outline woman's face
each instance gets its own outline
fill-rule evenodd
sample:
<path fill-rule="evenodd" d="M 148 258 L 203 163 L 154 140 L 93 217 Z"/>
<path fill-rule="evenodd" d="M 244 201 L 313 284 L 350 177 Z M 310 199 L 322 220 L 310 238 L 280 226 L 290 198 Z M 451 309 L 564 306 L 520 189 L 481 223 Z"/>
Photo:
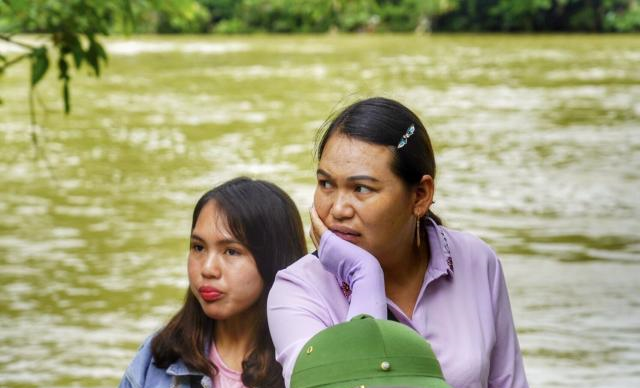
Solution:
<path fill-rule="evenodd" d="M 415 231 L 415 219 L 413 215 L 413 196 L 402 181 L 391 170 L 393 155 L 389 147 L 372 144 L 351 138 L 341 134 L 334 134 L 328 140 L 321 156 L 317 172 L 317 184 L 314 200 L 315 209 L 327 227 L 340 237 L 357 245 L 368 251 L 379 259 L 384 269 L 385 260 L 394 260 L 398 252 L 406 252 L 408 242 L 412 242 Z"/>
<path fill-rule="evenodd" d="M 229 230 L 225 215 L 212 200 L 202 208 L 191 236 L 190 251 L 188 261 L 188 273 L 191 292 L 195 295 L 207 316 L 213 319 L 220 320 L 228 319 L 249 311 L 261 295 L 264 285 L 253 256 L 250 251 L 233 236 Z"/>

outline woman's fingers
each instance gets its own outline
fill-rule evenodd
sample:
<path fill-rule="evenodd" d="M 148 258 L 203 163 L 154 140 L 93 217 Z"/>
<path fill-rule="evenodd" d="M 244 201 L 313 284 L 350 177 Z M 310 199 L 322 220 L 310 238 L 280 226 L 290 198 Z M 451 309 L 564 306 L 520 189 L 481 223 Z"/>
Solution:
<path fill-rule="evenodd" d="M 316 248 L 318 248 L 318 242 L 315 235 L 313 231 L 313 227 L 311 227 L 309 231 L 309 235 L 311 239 L 311 240 Z"/>
<path fill-rule="evenodd" d="M 319 216 L 314 206 L 313 205 L 310 209 L 310 214 L 311 224 L 313 229 L 315 233 L 317 238 L 321 237 L 324 232 L 328 230 L 328 229 Z"/>
<path fill-rule="evenodd" d="M 312 206 L 309 211 L 310 215 L 311 226 L 310 233 L 311 238 L 317 248 L 320 239 L 323 233 L 328 230 L 328 229 L 322 221 L 316 211 L 314 206 Z"/>

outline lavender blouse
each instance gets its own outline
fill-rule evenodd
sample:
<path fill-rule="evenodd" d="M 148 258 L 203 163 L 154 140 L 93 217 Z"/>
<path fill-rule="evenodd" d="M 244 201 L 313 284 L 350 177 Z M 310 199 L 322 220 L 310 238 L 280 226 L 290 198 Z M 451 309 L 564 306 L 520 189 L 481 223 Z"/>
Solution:
<path fill-rule="evenodd" d="M 431 222 L 428 229 L 430 260 L 411 320 L 397 306 L 384 296 L 384 277 L 369 275 L 381 271 L 380 266 L 357 269 L 365 280 L 350 287 L 338 270 L 329 272 L 317 257 L 309 254 L 278 273 L 268 300 L 268 319 L 277 359 L 282 364 L 285 381 L 288 387 L 294 363 L 301 348 L 313 335 L 325 328 L 346 321 L 349 317 L 359 313 L 369 313 L 378 318 L 385 318 L 386 306 L 399 321 L 414 329 L 429 341 L 441 365 L 446 381 L 455 388 L 489 388 L 528 387 L 514 324 L 506 285 L 500 262 L 491 247 L 471 234 L 451 230 Z M 330 252 L 341 244 L 351 245 L 329 232 L 324 232 L 319 248 L 321 259 L 324 251 Z"/>

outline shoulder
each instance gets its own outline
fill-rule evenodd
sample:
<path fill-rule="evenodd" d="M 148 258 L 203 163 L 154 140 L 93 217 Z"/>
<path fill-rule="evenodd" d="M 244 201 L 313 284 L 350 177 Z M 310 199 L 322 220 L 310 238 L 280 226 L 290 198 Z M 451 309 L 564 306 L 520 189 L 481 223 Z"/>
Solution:
<path fill-rule="evenodd" d="M 152 342 L 155 334 L 148 337 L 139 348 L 136 355 L 126 370 L 119 387 L 127 387 L 138 388 L 154 386 L 163 386 L 159 384 L 165 379 L 168 383 L 170 379 L 165 369 L 157 368 L 154 364 L 152 349 Z"/>
<path fill-rule="evenodd" d="M 143 343 L 140 346 L 137 353 L 132 362 L 127 370 L 127 373 L 132 372 L 136 375 L 141 374 L 137 372 L 146 371 L 149 366 L 153 364 L 152 347 L 152 342 L 155 334 L 147 337 Z"/>
<path fill-rule="evenodd" d="M 456 230 L 441 226 L 439 226 L 438 231 L 440 235 L 444 251 L 449 251 L 453 259 L 454 266 L 459 267 L 471 267 L 475 269 L 484 268 L 491 272 L 495 271 L 499 265 L 499 258 L 491 246 L 474 234 L 468 232 Z"/>
<path fill-rule="evenodd" d="M 297 303 L 308 304 L 324 304 L 324 301 L 330 301 L 339 296 L 342 295 L 335 276 L 326 270 L 318 258 L 311 254 L 307 254 L 286 268 L 278 272 L 273 285 L 269 293 L 268 306 L 273 307 L 277 305 Z"/>
<path fill-rule="evenodd" d="M 275 284 L 288 281 L 291 282 L 303 281 L 310 285 L 327 281 L 335 280 L 329 272 L 325 270 L 318 258 L 312 254 L 307 254 L 283 270 L 278 271 L 275 282 Z"/>

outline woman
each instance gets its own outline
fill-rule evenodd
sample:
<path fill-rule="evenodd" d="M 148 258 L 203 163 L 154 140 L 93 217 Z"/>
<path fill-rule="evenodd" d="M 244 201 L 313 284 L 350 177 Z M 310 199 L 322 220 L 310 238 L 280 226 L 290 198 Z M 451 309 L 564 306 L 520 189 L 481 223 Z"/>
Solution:
<path fill-rule="evenodd" d="M 360 313 L 396 320 L 411 327 L 430 342 L 441 365 L 446 381 L 455 388 L 488 387 L 528 387 L 526 379 L 501 265 L 492 249 L 473 235 L 444 228 L 440 220 L 430 209 L 434 197 L 435 159 L 427 132 L 417 116 L 398 102 L 383 98 L 372 98 L 350 105 L 330 123 L 318 146 L 317 184 L 311 216 L 313 240 L 319 242 L 319 257 L 308 255 L 278 274 L 268 300 L 268 316 L 277 359 L 281 362 L 287 385 L 296 356 L 305 342 L 322 329 L 343 322 Z"/>
<path fill-rule="evenodd" d="M 276 272 L 306 253 L 302 223 L 295 205 L 285 192 L 269 182 L 244 178 L 237 178 L 221 185 L 204 194 L 197 203 L 193 214 L 188 262 L 189 287 L 183 306 L 165 327 L 144 343 L 122 379 L 119 387 L 186 387 L 195 386 L 223 388 L 260 387 L 264 388 L 283 387 L 281 368 L 274 358 L 274 350 L 266 321 L 266 300 Z"/>

